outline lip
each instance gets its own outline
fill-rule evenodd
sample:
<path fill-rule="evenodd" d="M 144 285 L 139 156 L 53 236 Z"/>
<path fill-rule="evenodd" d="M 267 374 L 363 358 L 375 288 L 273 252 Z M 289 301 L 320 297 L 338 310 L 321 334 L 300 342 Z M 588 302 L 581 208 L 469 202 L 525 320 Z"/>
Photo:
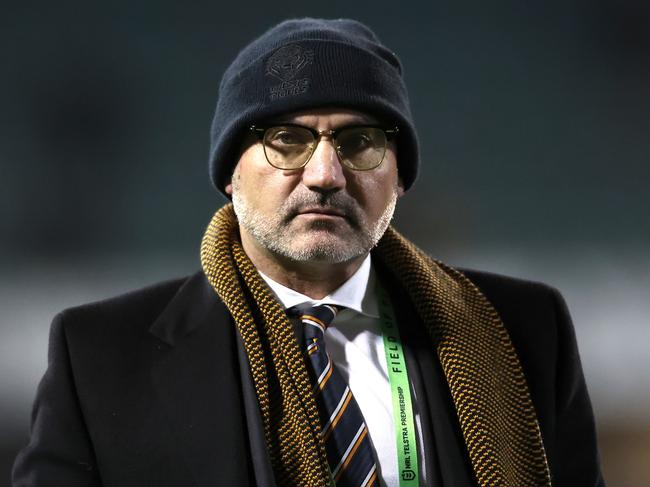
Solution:
<path fill-rule="evenodd" d="M 311 208 L 306 208 L 299 211 L 298 214 L 300 216 L 309 216 L 317 218 L 346 218 L 345 213 L 337 209 L 331 208 L 313 207 Z"/>

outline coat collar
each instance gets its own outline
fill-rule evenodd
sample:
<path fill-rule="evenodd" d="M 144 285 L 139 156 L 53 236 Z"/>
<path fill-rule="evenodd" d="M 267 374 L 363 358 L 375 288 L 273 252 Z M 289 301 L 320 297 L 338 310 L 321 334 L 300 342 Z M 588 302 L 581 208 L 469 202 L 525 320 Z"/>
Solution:
<path fill-rule="evenodd" d="M 222 316 L 228 315 L 228 311 L 207 280 L 203 272 L 199 271 L 191 276 L 184 282 L 152 325 L 149 330 L 152 334 L 167 344 L 173 346 L 179 342 L 182 338 L 208 323 L 216 315 Z"/>

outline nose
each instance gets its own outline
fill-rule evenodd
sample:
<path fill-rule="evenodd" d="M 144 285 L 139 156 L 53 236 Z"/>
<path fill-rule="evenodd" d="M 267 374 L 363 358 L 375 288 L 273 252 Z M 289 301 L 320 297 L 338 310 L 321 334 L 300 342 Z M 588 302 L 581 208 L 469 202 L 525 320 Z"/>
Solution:
<path fill-rule="evenodd" d="M 303 184 L 314 191 L 325 192 L 333 192 L 344 188 L 346 183 L 345 175 L 341 164 L 338 158 L 332 139 L 328 137 L 321 137 L 307 165 L 303 168 L 302 179 Z"/>

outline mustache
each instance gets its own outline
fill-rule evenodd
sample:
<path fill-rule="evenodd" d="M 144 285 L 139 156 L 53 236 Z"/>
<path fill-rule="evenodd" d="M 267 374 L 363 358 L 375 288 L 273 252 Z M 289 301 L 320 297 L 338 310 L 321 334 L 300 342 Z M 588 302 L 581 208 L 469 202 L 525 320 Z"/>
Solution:
<path fill-rule="evenodd" d="M 333 192 L 323 193 L 307 190 L 307 192 L 293 192 L 280 208 L 280 213 L 284 223 L 288 223 L 300 213 L 304 209 L 317 207 L 326 210 L 334 210 L 343 214 L 350 224 L 356 228 L 360 227 L 360 222 L 362 218 L 362 214 L 355 200 L 348 195 L 339 191 Z"/>

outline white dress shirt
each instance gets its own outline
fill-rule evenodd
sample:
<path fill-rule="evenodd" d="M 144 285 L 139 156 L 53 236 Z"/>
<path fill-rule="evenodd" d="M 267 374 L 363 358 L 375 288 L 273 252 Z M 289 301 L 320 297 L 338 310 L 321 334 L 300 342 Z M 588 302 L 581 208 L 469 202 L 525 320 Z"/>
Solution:
<path fill-rule="evenodd" d="M 369 255 L 357 271 L 341 286 L 323 299 L 315 300 L 282 285 L 260 272 L 262 276 L 286 309 L 299 305 L 315 306 L 322 304 L 333 304 L 346 308 L 339 312 L 332 324 L 327 329 L 325 335 L 328 353 L 349 385 L 364 417 L 378 462 L 378 476 L 382 485 L 399 487 L 396 442 L 392 409 L 392 400 L 375 289 L 375 276 Z M 420 418 L 415 407 L 416 429 L 419 443 L 418 454 L 421 476 L 421 485 L 425 485 L 425 471 L 421 453 L 422 440 Z M 301 326 L 296 319 L 295 326 Z"/>

